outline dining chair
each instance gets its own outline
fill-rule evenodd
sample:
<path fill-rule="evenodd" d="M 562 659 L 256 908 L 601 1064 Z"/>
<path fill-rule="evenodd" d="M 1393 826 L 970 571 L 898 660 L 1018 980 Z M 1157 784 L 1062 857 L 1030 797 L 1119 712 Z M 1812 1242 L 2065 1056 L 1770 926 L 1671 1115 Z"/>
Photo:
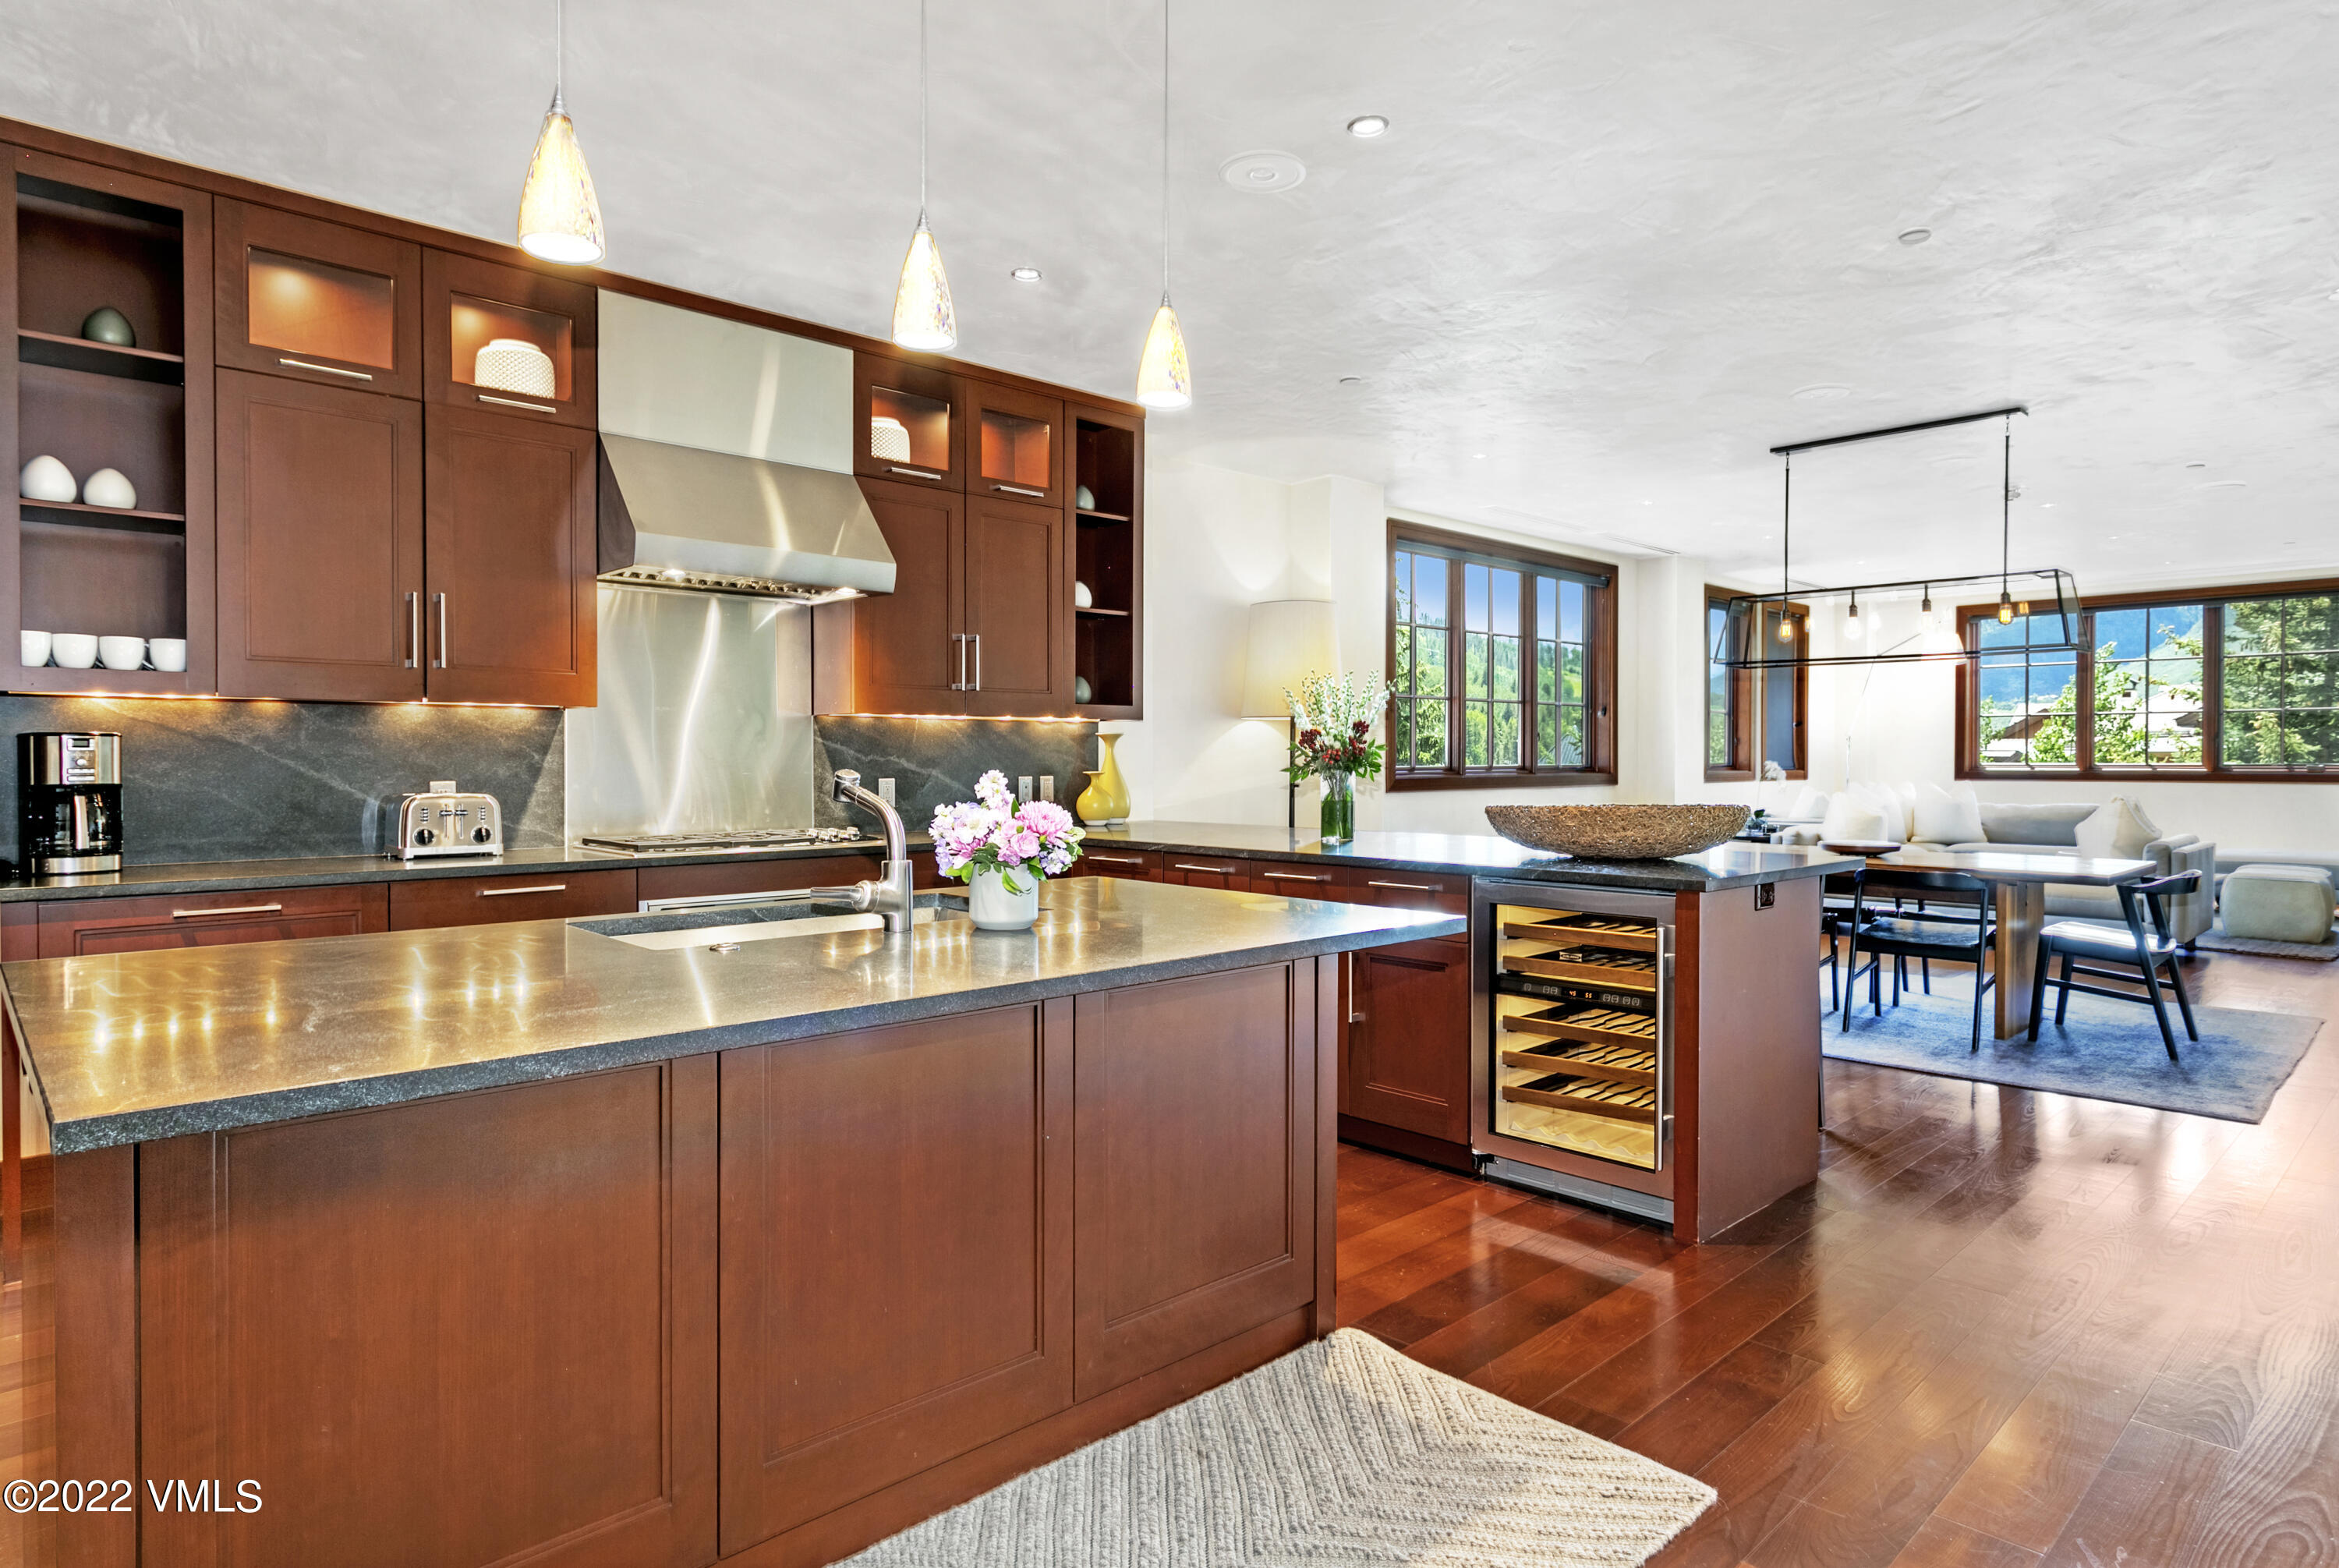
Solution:
<path fill-rule="evenodd" d="M 1900 961 L 1908 958 L 1952 960 L 1973 964 L 1975 976 L 1970 1050 L 1978 1050 L 1984 994 L 1998 983 L 1989 962 L 1996 933 L 1994 901 L 1987 883 L 1956 872 L 1869 865 L 1850 873 L 1854 890 L 1850 921 L 1840 1029 L 1848 1032 L 1860 976 L 1869 979 L 1870 1002 L 1879 1017 L 1882 1011 L 1880 961 L 1893 958 L 1893 1002 L 1897 1007 L 1904 979 Z M 1867 908 L 1871 895 L 1893 901 L 1894 913 L 1872 912 Z M 1913 913 L 1905 907 L 1912 900 L 1921 901 Z M 1869 954 L 1864 970 L 1860 959 Z"/>
<path fill-rule="evenodd" d="M 2035 1043 L 2040 1028 L 2046 988 L 2053 984 L 2059 991 L 2054 1021 L 2062 1027 L 2072 991 L 2132 1002 L 2148 1002 L 2154 1011 L 2169 1060 L 2179 1060 L 2175 1036 L 2159 986 L 2163 971 L 2177 1001 L 2189 1041 L 2200 1040 L 2179 964 L 2180 956 L 2165 901 L 2195 891 L 2203 873 L 2189 870 L 2117 888 L 2127 931 L 2081 921 L 2051 922 L 2041 932 L 2031 1001 L 2028 1039 Z M 2074 976 L 2143 985 L 2143 991 L 2081 983 Z M 2149 933 L 2139 912 L 2139 901 L 2150 917 Z M 2050 969 L 2059 957 L 2060 975 L 2050 977 Z"/>

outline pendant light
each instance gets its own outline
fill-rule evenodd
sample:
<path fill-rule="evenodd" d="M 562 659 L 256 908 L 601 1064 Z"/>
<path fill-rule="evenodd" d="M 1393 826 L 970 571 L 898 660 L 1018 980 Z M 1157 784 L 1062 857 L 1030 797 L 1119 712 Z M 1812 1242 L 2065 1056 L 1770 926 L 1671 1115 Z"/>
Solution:
<path fill-rule="evenodd" d="M 1185 409 L 1192 401 L 1190 370 L 1179 319 L 1170 299 L 1170 0 L 1163 0 L 1163 54 L 1161 153 L 1161 187 L 1162 295 L 1142 350 L 1137 381 L 1137 399 L 1147 408 L 1166 410 Z"/>
<path fill-rule="evenodd" d="M 1782 550 L 1781 587 L 1776 637 L 1781 645 L 1791 645 L 1795 638 L 1794 618 L 1791 614 L 1790 567 L 1791 538 L 1791 454 L 1782 463 L 1782 520 L 1781 528 Z"/>
<path fill-rule="evenodd" d="M 944 352 L 953 349 L 958 341 L 953 304 L 940 251 L 927 222 L 928 160 L 928 66 L 926 0 L 919 1 L 920 131 L 920 203 L 917 223 L 903 262 L 893 310 L 892 340 L 898 347 L 914 351 Z"/>
<path fill-rule="evenodd" d="M 565 44 L 564 0 L 554 0 L 556 32 L 555 91 L 538 138 L 521 194 L 517 223 L 518 245 L 530 255 L 560 264 L 585 265 L 599 261 L 607 252 L 602 220 L 593 182 L 565 107 L 563 86 Z"/>
<path fill-rule="evenodd" d="M 2011 413 L 2006 415 L 2001 488 L 2001 590 L 1996 617 L 2000 626 L 2011 625 L 2017 611 L 2008 591 L 2008 579 L 2010 558 L 2010 503 L 2012 497 L 2010 470 Z M 2022 609 L 2027 614 L 2027 603 Z"/>
<path fill-rule="evenodd" d="M 1843 635 L 1848 641 L 1858 642 L 1863 637 L 1863 625 L 1861 620 L 1855 588 L 1850 595 Z"/>

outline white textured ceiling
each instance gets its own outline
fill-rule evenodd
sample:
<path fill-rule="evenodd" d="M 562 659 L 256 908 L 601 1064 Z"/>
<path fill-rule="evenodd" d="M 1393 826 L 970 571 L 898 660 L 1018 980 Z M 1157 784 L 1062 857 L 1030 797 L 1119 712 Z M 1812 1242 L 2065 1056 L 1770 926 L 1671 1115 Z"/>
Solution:
<path fill-rule="evenodd" d="M 1197 371 L 1196 408 L 1152 425 L 1162 450 L 1290 479 L 1333 470 L 1386 482 L 1393 504 L 1562 537 L 1633 540 L 1775 572 L 1779 441 L 2018 401 L 2016 563 L 2068 565 L 2087 586 L 2339 567 L 2331 504 L 2339 492 L 2339 162 L 2330 154 L 2339 13 L 2310 0 L 2038 0 L 1958 6 L 1850 0 L 1678 0 L 1640 5 L 1178 0 L 1172 208 L 1176 292 Z M 573 0 L 567 94 L 602 196 L 616 270 L 878 333 L 916 203 L 913 0 L 771 5 Z M 0 113 L 500 239 L 548 87 L 548 0 L 0 1 Z M 1155 295 L 1159 9 L 1121 0 L 933 0 L 933 220 L 952 272 L 967 358 L 1125 396 Z M 1996 429 L 1811 455 L 1798 470 L 1797 578 L 1835 582 L 1979 567 L 1996 561 Z M 1220 162 L 1255 148 L 1297 153 L 1309 172 L 1297 190 L 1260 196 L 1220 182 Z M 1343 123 L 1368 110 L 1396 121 L 1377 142 L 1347 137 Z"/>

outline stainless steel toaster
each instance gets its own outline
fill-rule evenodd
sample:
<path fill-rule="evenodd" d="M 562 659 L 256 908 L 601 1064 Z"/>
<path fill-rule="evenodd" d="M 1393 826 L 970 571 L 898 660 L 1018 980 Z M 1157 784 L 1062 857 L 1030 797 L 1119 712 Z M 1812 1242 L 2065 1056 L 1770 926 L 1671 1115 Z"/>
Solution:
<path fill-rule="evenodd" d="M 427 792 L 404 795 L 399 809 L 395 841 L 387 853 L 390 858 L 408 860 L 434 856 L 500 854 L 504 847 L 501 814 L 498 800 L 487 794 L 459 791 L 455 781 L 433 781 Z"/>

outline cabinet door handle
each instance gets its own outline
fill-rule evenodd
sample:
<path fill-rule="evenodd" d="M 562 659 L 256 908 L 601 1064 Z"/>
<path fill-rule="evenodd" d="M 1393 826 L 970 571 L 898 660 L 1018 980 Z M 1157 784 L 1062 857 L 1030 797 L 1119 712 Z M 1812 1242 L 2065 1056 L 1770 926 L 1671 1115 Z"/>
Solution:
<path fill-rule="evenodd" d="M 482 889 L 477 891 L 477 897 L 508 896 L 562 892 L 567 890 L 567 883 L 529 886 Z"/>
<path fill-rule="evenodd" d="M 950 634 L 958 656 L 958 677 L 952 682 L 949 690 L 962 691 L 969 689 L 967 679 L 967 656 L 965 634 Z"/>
<path fill-rule="evenodd" d="M 1260 874 L 1264 880 L 1296 880 L 1315 883 L 1328 883 L 1333 880 L 1329 875 L 1289 873 L 1286 872 L 1265 872 Z"/>
<path fill-rule="evenodd" d="M 973 675 L 972 689 L 980 692 L 982 688 L 982 669 L 981 634 L 969 634 L 972 645 L 973 656 Z"/>
<path fill-rule="evenodd" d="M 1046 494 L 1044 490 L 1001 482 L 994 482 L 992 488 L 994 491 L 1037 498 L 1044 498 Z"/>
<path fill-rule="evenodd" d="M 403 667 L 419 668 L 421 654 L 420 594 L 410 591 L 405 595 L 408 612 L 408 650 Z"/>
<path fill-rule="evenodd" d="M 1372 887 L 1407 891 L 1441 892 L 1441 888 L 1429 884 L 1418 884 L 1382 881 L 1368 881 L 1367 885 Z"/>
<path fill-rule="evenodd" d="M 370 373 L 287 357 L 279 357 L 278 363 L 281 366 L 309 370 L 370 382 L 375 379 Z"/>
<path fill-rule="evenodd" d="M 887 471 L 916 478 L 931 481 L 939 481 L 944 477 L 940 473 L 896 465 L 889 465 Z"/>
<path fill-rule="evenodd" d="M 476 398 L 479 402 L 548 413 L 560 411 L 556 406 L 496 396 L 485 393 L 476 393 Z"/>
<path fill-rule="evenodd" d="M 449 656 L 448 630 L 448 595 L 442 592 L 433 595 L 437 618 L 438 646 L 433 667 L 443 668 L 449 667 Z"/>
<path fill-rule="evenodd" d="M 1347 962 L 1349 1010 L 1347 1013 L 1347 1021 L 1352 1024 L 1361 1024 L 1368 1021 L 1361 1009 L 1360 999 L 1357 982 L 1356 953 L 1352 952 L 1345 955 Z"/>
<path fill-rule="evenodd" d="M 175 920 L 194 919 L 244 914 L 281 912 L 283 905 L 272 902 L 265 904 L 204 909 L 173 910 L 171 917 Z"/>

